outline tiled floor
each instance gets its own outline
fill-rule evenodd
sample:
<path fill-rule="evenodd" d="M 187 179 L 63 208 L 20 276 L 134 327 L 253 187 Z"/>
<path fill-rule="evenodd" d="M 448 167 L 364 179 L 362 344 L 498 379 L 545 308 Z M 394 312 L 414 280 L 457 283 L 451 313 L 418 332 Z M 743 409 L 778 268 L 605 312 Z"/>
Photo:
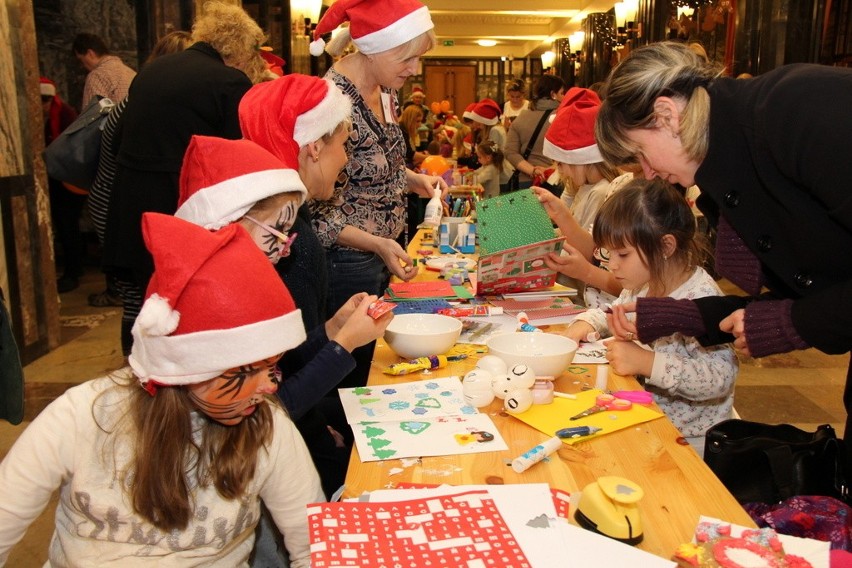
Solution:
<path fill-rule="evenodd" d="M 742 359 L 736 391 L 736 407 L 743 418 L 763 422 L 787 422 L 812 431 L 818 424 L 831 423 L 841 436 L 845 418 L 842 396 L 849 356 L 828 356 L 813 349 L 794 353 L 768 357 L 760 360 Z M 93 270 L 82 279 L 82 286 L 74 292 L 62 295 L 63 338 L 68 341 L 52 352 L 28 365 L 25 370 L 26 386 L 27 421 L 16 427 L 0 421 L 0 457 L 4 456 L 26 425 L 44 406 L 70 386 L 102 375 L 121 366 L 123 362 L 119 346 L 120 308 L 92 308 L 87 305 L 87 294 L 103 289 L 103 277 Z M 41 567 L 47 559 L 47 548 L 53 529 L 54 500 L 30 528 L 22 541 L 12 552 L 7 565 L 22 568 Z"/>

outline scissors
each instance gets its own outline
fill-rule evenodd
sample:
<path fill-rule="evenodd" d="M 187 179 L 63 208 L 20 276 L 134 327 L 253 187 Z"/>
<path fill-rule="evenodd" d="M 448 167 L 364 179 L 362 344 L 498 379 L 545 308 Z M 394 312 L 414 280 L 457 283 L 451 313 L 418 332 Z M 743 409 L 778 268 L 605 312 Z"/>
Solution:
<path fill-rule="evenodd" d="M 595 400 L 595 405 L 572 417 L 568 420 L 576 420 L 601 412 L 609 410 L 616 411 L 623 411 L 631 409 L 633 404 L 630 400 L 615 397 L 614 395 L 605 393 L 597 396 Z"/>

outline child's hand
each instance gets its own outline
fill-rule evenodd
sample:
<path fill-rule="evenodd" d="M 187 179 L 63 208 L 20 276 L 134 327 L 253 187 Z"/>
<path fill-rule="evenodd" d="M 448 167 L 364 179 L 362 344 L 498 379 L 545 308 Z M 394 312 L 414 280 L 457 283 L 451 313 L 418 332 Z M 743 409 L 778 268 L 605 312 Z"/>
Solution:
<path fill-rule="evenodd" d="M 751 356 L 750 351 L 748 347 L 745 326 L 745 320 L 744 309 L 740 309 L 735 311 L 721 321 L 719 325 L 721 331 L 735 335 L 734 347 L 746 356 Z"/>
<path fill-rule="evenodd" d="M 587 322 L 580 320 L 572 323 L 565 333 L 565 336 L 575 341 L 579 344 L 581 341 L 585 341 L 589 334 L 595 331 L 594 327 Z"/>
<path fill-rule="evenodd" d="M 367 312 L 371 304 L 379 298 L 373 295 L 369 295 L 364 297 L 342 326 L 334 338 L 335 341 L 350 352 L 354 349 L 377 339 L 383 335 L 386 328 L 393 318 L 393 312 L 389 311 L 378 319 L 373 319 Z"/>
<path fill-rule="evenodd" d="M 583 256 L 580 251 L 566 242 L 564 242 L 562 247 L 564 254 L 552 252 L 545 257 L 545 263 L 549 268 L 567 276 L 573 278 L 586 282 L 589 280 L 589 271 L 596 267 Z"/>
<path fill-rule="evenodd" d="M 606 356 L 613 370 L 620 375 L 639 375 L 650 376 L 653 367 L 654 352 L 643 348 L 631 341 L 624 341 L 613 339 L 606 342 L 607 352 Z"/>
<path fill-rule="evenodd" d="M 540 187 L 531 187 L 532 190 L 553 222 L 559 225 L 566 216 L 571 216 L 570 211 L 565 203 L 548 190 Z"/>

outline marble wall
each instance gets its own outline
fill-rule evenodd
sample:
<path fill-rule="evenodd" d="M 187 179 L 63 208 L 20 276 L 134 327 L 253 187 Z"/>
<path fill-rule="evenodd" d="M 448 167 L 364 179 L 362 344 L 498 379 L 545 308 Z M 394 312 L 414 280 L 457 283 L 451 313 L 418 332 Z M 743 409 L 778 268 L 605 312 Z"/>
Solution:
<path fill-rule="evenodd" d="M 41 73 L 54 81 L 57 85 L 60 96 L 75 108 L 80 109 L 83 88 L 86 72 L 73 54 L 71 48 L 74 37 L 81 32 L 92 33 L 101 37 L 112 52 L 134 69 L 138 69 L 135 2 L 126 0 L 33 0 L 39 67 Z"/>

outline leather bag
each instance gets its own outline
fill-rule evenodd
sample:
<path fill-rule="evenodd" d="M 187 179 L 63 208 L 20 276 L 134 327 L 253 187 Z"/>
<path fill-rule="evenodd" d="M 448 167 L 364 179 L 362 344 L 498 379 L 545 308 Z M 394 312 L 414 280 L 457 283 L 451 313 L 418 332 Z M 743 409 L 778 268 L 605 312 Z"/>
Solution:
<path fill-rule="evenodd" d="M 73 123 L 66 128 L 43 152 L 48 176 L 87 190 L 92 186 L 97 170 L 100 154 L 102 131 L 108 116 L 115 104 L 109 98 L 102 98 L 92 101 Z"/>
<path fill-rule="evenodd" d="M 707 431 L 704 458 L 705 462 L 740 503 L 760 502 L 775 503 L 796 495 L 817 495 L 830 496 L 850 503 L 847 450 L 842 440 L 838 439 L 833 428 L 827 424 L 819 426 L 815 432 L 807 432 L 788 424 L 771 425 L 732 418 L 716 424 Z"/>

